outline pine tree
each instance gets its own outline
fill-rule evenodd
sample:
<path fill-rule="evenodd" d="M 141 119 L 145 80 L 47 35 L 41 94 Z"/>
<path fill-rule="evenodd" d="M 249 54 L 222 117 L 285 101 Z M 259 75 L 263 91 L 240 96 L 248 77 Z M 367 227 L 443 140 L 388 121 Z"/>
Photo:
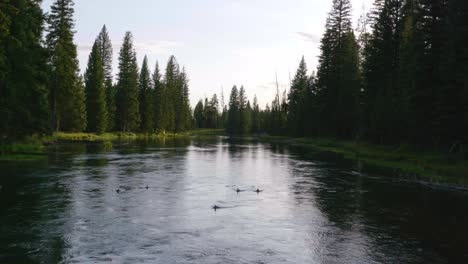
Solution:
<path fill-rule="evenodd" d="M 115 128 L 116 98 L 116 90 L 113 84 L 112 65 L 113 49 L 111 41 L 105 24 L 102 28 L 97 40 L 100 47 L 100 51 L 103 63 L 105 79 L 106 102 L 108 117 L 108 130 L 110 131 Z"/>
<path fill-rule="evenodd" d="M 236 134 L 240 132 L 239 127 L 240 129 L 240 106 L 239 93 L 237 87 L 238 86 L 233 86 L 233 87 L 231 91 L 229 104 L 229 108 L 227 116 L 227 120 L 226 129 L 228 133 L 232 134 Z"/>
<path fill-rule="evenodd" d="M 309 86 L 309 78 L 307 74 L 307 68 L 306 63 L 304 57 L 302 57 L 299 67 L 295 76 L 292 82 L 290 91 L 289 96 L 289 100 L 288 104 L 289 108 L 288 117 L 288 121 L 289 133 L 295 136 L 303 137 L 305 133 L 305 128 L 306 120 L 305 115 L 308 115 L 305 111 L 305 107 L 307 104 L 306 100 L 307 98 L 307 93 Z M 272 104 L 272 112 L 277 111 L 275 106 L 276 104 Z M 279 108 L 279 95 L 277 95 L 277 103 Z M 280 109 L 277 110 L 280 112 Z"/>
<path fill-rule="evenodd" d="M 359 75 L 359 65 L 357 44 L 351 26 L 351 5 L 349 0 L 334 0 L 332 9 L 328 16 L 324 35 L 321 41 L 321 54 L 319 57 L 319 62 L 316 87 L 318 95 L 318 102 L 320 109 L 320 120 L 318 120 L 321 130 L 321 134 L 346 137 L 348 138 L 355 135 L 351 125 L 358 123 L 357 117 L 358 109 L 358 99 L 360 86 Z M 347 103 L 346 107 L 343 102 Z"/>
<path fill-rule="evenodd" d="M 184 67 L 180 73 L 179 73 L 177 82 L 176 91 L 176 100 L 174 101 L 176 110 L 175 115 L 176 132 L 180 132 L 185 130 L 189 128 L 191 123 L 191 113 L 189 99 L 189 92 L 187 75 Z"/>
<path fill-rule="evenodd" d="M 403 96 L 398 83 L 399 79 L 399 75 L 401 39 L 403 20 L 402 5 L 402 0 L 376 0 L 374 10 L 371 14 L 372 27 L 373 31 L 369 38 L 369 46 L 364 69 L 364 73 L 366 80 L 366 86 L 364 87 L 366 103 L 366 112 L 371 115 L 366 119 L 370 122 L 369 133 L 372 138 L 381 142 L 394 140 L 391 138 L 399 138 L 405 133 L 399 130 L 403 121 L 404 114 Z"/>
<path fill-rule="evenodd" d="M 181 99 L 180 90 L 178 90 L 179 84 L 179 67 L 175 57 L 171 56 L 167 64 L 164 84 L 165 83 L 164 103 L 163 110 L 164 108 L 165 119 L 164 130 L 170 132 L 176 132 L 176 111 L 176 107 Z"/>
<path fill-rule="evenodd" d="M 251 120 L 252 126 L 252 132 L 255 133 L 259 133 L 261 132 L 260 117 L 260 110 L 259 108 L 257 96 L 255 94 L 252 106 L 252 122 Z"/>
<path fill-rule="evenodd" d="M 200 99 L 196 106 L 194 110 L 195 126 L 197 128 L 206 128 L 205 124 L 204 109 L 203 100 Z"/>
<path fill-rule="evenodd" d="M 153 103 L 154 99 L 153 96 L 153 92 L 149 68 L 148 67 L 148 60 L 145 55 L 143 62 L 140 74 L 139 85 L 139 102 L 140 110 L 139 108 L 141 122 L 140 131 L 146 133 L 150 133 L 154 131 L 154 116 L 153 112 L 154 108 Z"/>
<path fill-rule="evenodd" d="M 158 62 L 156 62 L 155 70 L 152 77 L 154 86 L 153 91 L 154 96 L 153 97 L 154 102 L 153 103 L 153 109 L 154 121 L 155 131 L 159 132 L 164 131 L 165 127 L 165 116 L 164 112 L 165 98 L 165 86 L 161 79 L 162 79 L 160 71 Z"/>
<path fill-rule="evenodd" d="M 108 116 L 106 102 L 106 95 L 104 67 L 98 40 L 96 40 L 89 56 L 88 64 L 85 75 L 85 86 L 86 102 L 87 124 L 88 124 L 87 131 L 101 133 L 106 131 L 108 124 Z"/>
<path fill-rule="evenodd" d="M 248 100 L 246 94 L 245 87 L 241 86 L 238 97 L 239 105 L 239 133 L 244 134 L 246 134 L 250 132 L 250 113 L 248 107 Z"/>
<path fill-rule="evenodd" d="M 133 38 L 131 32 L 126 32 L 119 56 L 119 68 L 117 90 L 116 100 L 117 116 L 117 126 L 120 131 L 125 132 L 134 132 L 138 130 L 140 122 L 139 110 L 138 91 L 138 68 L 136 58 L 136 54 L 133 47 Z"/>
<path fill-rule="evenodd" d="M 50 53 L 50 64 L 51 70 L 49 87 L 50 91 L 50 95 L 49 99 L 52 113 L 53 122 L 53 126 L 56 131 L 83 131 L 86 127 L 86 118 L 83 86 L 79 76 L 79 69 L 77 55 L 77 46 L 73 43 L 74 33 L 73 29 L 74 27 L 73 17 L 74 11 L 74 4 L 72 0 L 57 0 L 53 3 L 48 20 L 49 24 L 48 31 L 46 38 L 47 47 Z"/>
<path fill-rule="evenodd" d="M 44 16 L 38 1 L 19 0 L 10 2 L 4 0 L 0 5 L 0 121 L 0 135 L 2 142 L 5 136 L 16 138 L 38 132 L 46 132 L 48 127 L 48 111 L 46 81 L 47 55 L 41 44 Z"/>

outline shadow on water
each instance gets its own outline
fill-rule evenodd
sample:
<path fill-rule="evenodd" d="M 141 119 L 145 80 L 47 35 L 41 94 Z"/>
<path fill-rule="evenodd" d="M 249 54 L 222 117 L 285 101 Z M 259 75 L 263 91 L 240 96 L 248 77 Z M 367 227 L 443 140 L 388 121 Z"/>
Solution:
<path fill-rule="evenodd" d="M 317 205 L 320 209 L 340 232 L 346 233 L 343 241 L 333 241 L 333 252 L 348 252 L 341 247 L 341 251 L 336 248 L 346 244 L 359 243 L 352 234 L 356 232 L 363 232 L 371 240 L 365 241 L 373 250 L 369 252 L 376 261 L 386 263 L 429 263 L 464 263 L 468 260 L 468 212 L 468 192 L 450 190 L 423 185 L 419 182 L 403 181 L 395 176 L 393 170 L 367 166 L 358 161 L 347 160 L 335 154 L 327 153 L 314 153 L 299 147 L 293 148 L 292 153 L 303 159 L 321 163 L 319 167 L 320 173 L 310 176 L 317 182 L 316 186 L 309 189 L 314 192 Z M 295 188 L 298 193 L 302 191 L 301 184 L 297 184 Z"/>

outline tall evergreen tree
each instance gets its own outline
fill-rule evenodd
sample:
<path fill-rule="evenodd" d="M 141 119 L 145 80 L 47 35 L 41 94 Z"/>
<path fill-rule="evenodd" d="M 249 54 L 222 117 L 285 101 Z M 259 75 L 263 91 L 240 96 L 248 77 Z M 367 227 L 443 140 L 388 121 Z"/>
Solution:
<path fill-rule="evenodd" d="M 371 115 L 366 119 L 369 123 L 369 133 L 371 137 L 382 142 L 394 140 L 391 138 L 400 138 L 405 133 L 399 129 L 406 126 L 401 126 L 404 116 L 406 116 L 403 94 L 398 83 L 400 73 L 399 68 L 401 55 L 400 51 L 401 45 L 401 38 L 403 22 L 403 14 L 402 10 L 403 6 L 402 0 L 376 0 L 374 9 L 371 15 L 372 27 L 373 31 L 369 38 L 369 46 L 364 68 L 364 75 L 366 79 L 366 85 L 364 88 L 366 104 L 366 113 Z"/>
<path fill-rule="evenodd" d="M 178 103 L 181 99 L 179 87 L 179 67 L 175 57 L 171 56 L 168 61 L 166 68 L 165 81 L 164 105 L 163 107 L 165 115 L 165 122 L 164 127 L 166 131 L 171 132 L 176 132 L 176 111 L 179 110 L 175 108 Z"/>
<path fill-rule="evenodd" d="M 141 123 L 140 130 L 145 133 L 152 132 L 154 131 L 154 119 L 153 92 L 150 73 L 148 66 L 148 60 L 145 55 L 143 62 L 140 74 L 139 85 L 139 97 L 140 115 Z"/>
<path fill-rule="evenodd" d="M 191 123 L 191 113 L 189 99 L 189 94 L 188 81 L 186 73 L 184 67 L 180 73 L 178 77 L 176 96 L 177 100 L 175 101 L 176 117 L 176 131 L 178 132 L 183 131 L 189 128 Z"/>
<path fill-rule="evenodd" d="M 153 89 L 153 95 L 154 93 L 153 100 L 154 100 L 153 105 L 154 124 L 156 132 L 162 132 L 165 128 L 165 116 L 164 112 L 165 100 L 165 86 L 162 81 L 162 77 L 160 71 L 158 62 L 156 62 L 155 70 L 152 76 L 154 88 Z"/>
<path fill-rule="evenodd" d="M 246 94 L 245 88 L 242 85 L 239 91 L 238 99 L 239 103 L 239 118 L 240 116 L 239 123 L 239 133 L 244 134 L 246 134 L 250 132 L 250 115 L 249 106 L 248 108 L 249 103 Z"/>
<path fill-rule="evenodd" d="M 50 103 L 53 121 L 53 126 L 56 131 L 83 131 L 86 127 L 86 118 L 83 86 L 79 76 L 79 69 L 77 55 L 77 46 L 73 43 L 74 33 L 73 29 L 74 27 L 73 17 L 74 11 L 74 4 L 72 0 L 56 0 L 53 4 L 48 19 L 49 25 L 46 39 L 47 47 L 50 53 L 50 65 L 51 69 L 49 86 L 50 92 Z"/>
<path fill-rule="evenodd" d="M 240 107 L 239 92 L 237 88 L 238 87 L 234 85 L 231 91 L 229 103 L 229 108 L 227 116 L 227 120 L 226 129 L 228 133 L 232 134 L 236 134 L 240 132 Z"/>
<path fill-rule="evenodd" d="M 306 62 L 303 56 L 295 76 L 292 82 L 290 91 L 289 96 L 289 100 L 288 104 L 289 108 L 288 117 L 288 125 L 291 135 L 303 137 L 305 133 L 306 118 L 305 115 L 308 115 L 305 110 L 307 103 L 307 93 L 309 86 L 309 78 L 307 75 L 307 69 Z M 278 107 L 279 105 L 279 95 L 277 95 L 278 101 Z M 274 111 L 274 107 L 272 107 L 272 111 Z"/>
<path fill-rule="evenodd" d="M 260 115 L 260 108 L 259 108 L 257 96 L 255 94 L 252 106 L 252 117 L 251 115 L 252 131 L 254 133 L 259 133 L 261 132 Z"/>
<path fill-rule="evenodd" d="M 203 100 L 200 99 L 195 108 L 194 111 L 195 127 L 198 128 L 206 128 L 205 121 L 204 109 Z"/>
<path fill-rule="evenodd" d="M 101 133 L 106 131 L 108 124 L 108 116 L 106 102 L 106 95 L 104 67 L 98 40 L 96 40 L 89 56 L 88 64 L 85 75 L 85 86 L 87 118 L 87 131 Z"/>
<path fill-rule="evenodd" d="M 97 40 L 100 47 L 100 51 L 103 63 L 105 79 L 106 102 L 108 117 L 108 130 L 113 130 L 115 127 L 116 99 L 116 90 L 113 84 L 112 66 L 113 54 L 113 49 L 112 45 L 107 29 L 106 24 L 102 28 Z"/>
<path fill-rule="evenodd" d="M 356 134 L 353 128 L 357 127 L 354 124 L 358 123 L 358 114 L 359 110 L 358 99 L 360 86 L 358 50 L 356 40 L 351 25 L 351 5 L 349 0 L 333 0 L 333 4 L 332 9 L 328 16 L 324 35 L 321 41 L 321 54 L 319 58 L 319 63 L 317 75 L 317 88 L 319 95 L 320 112 L 321 120 L 319 120 L 321 129 L 323 134 L 334 136 L 341 136 L 349 138 Z"/>
<path fill-rule="evenodd" d="M 120 131 L 127 132 L 134 132 L 138 130 L 140 122 L 139 109 L 139 103 L 138 98 L 139 94 L 138 89 L 138 69 L 136 55 L 133 45 L 133 38 L 131 32 L 126 32 L 119 56 L 119 68 L 117 90 L 116 100 L 117 116 L 117 126 Z"/>
<path fill-rule="evenodd" d="M 5 136 L 20 137 L 37 132 L 46 132 L 48 125 L 48 109 L 46 84 L 47 54 L 41 45 L 44 17 L 39 1 L 16 0 L 18 1 L 1 1 L 0 6 L 0 123 L 0 136 L 2 141 Z"/>

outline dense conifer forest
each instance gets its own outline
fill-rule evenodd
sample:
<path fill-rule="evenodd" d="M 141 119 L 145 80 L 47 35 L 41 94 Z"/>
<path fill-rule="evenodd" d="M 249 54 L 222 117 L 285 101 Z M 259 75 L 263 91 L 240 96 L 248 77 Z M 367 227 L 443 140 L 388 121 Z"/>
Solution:
<path fill-rule="evenodd" d="M 92 48 L 84 75 L 80 75 L 77 56 L 77 47 L 74 41 L 74 2 L 70 0 L 58 0 L 53 3 L 50 13 L 45 14 L 41 8 L 41 1 L 19 0 L 17 1 L 1 1 L 0 6 L 0 79 L 0 134 L 2 141 L 8 143 L 34 134 L 43 135 L 57 131 L 68 132 L 85 132 L 100 133 L 112 131 L 148 133 L 180 132 L 190 129 L 192 125 L 191 109 L 189 103 L 189 93 L 188 78 L 174 56 L 170 57 L 164 78 L 157 64 L 152 74 L 146 57 L 139 68 L 131 32 L 126 33 L 119 53 L 118 72 L 114 82 L 112 71 L 112 44 L 105 25 L 97 36 Z"/>
<path fill-rule="evenodd" d="M 215 110 L 218 106 L 215 95 L 211 100 L 200 101 L 195 109 L 196 127 L 218 127 L 224 125 L 229 133 L 266 133 L 274 135 L 287 135 L 297 137 L 323 137 L 350 140 L 366 140 L 376 144 L 394 145 L 407 144 L 426 149 L 434 149 L 458 152 L 468 139 L 468 44 L 468 1 L 460 0 L 376 0 L 370 12 L 361 16 L 357 29 L 352 28 L 351 5 L 349 0 L 333 0 L 331 10 L 325 23 L 325 30 L 321 40 L 319 62 L 316 72 L 309 72 L 304 59 L 302 59 L 288 91 L 278 91 L 274 100 L 260 111 L 254 97 L 252 106 L 245 97 L 245 88 L 232 87 L 228 107 Z"/>
<path fill-rule="evenodd" d="M 138 65 L 131 31 L 125 34 L 119 55 L 117 76 L 112 76 L 112 45 L 105 25 L 97 36 L 92 48 L 84 75 L 80 74 L 74 37 L 74 2 L 70 0 L 56 0 L 47 14 L 41 9 L 41 1 L 17 0 L 0 2 L 0 134 L 3 142 L 13 141 L 32 134 L 49 134 L 56 131 L 101 133 L 111 131 L 150 133 L 181 132 L 194 128 L 224 128 L 231 134 L 264 134 L 300 137 L 323 137 L 350 140 L 365 140 L 378 144 L 394 145 L 403 144 L 454 151 L 459 150 L 468 140 L 468 5 L 466 0 L 376 0 L 370 12 L 362 15 L 357 28 L 353 27 L 350 0 L 332 0 L 320 46 L 319 64 L 315 71 L 308 70 L 305 60 L 301 60 L 288 91 L 278 90 L 272 102 L 264 107 L 259 106 L 256 98 L 250 101 L 243 86 L 233 86 L 226 103 L 223 94 L 200 100 L 192 112 L 189 102 L 188 76 L 174 56 L 170 57 L 164 73 L 157 63 L 152 71 L 147 59 Z"/>

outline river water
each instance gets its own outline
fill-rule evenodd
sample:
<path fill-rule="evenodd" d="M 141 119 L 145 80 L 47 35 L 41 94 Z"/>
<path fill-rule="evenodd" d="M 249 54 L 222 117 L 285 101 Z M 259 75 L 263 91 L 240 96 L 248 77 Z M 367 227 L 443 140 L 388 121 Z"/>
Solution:
<path fill-rule="evenodd" d="M 31 163 L 0 163 L 0 263 L 468 263 L 468 193 L 461 191 L 437 188 L 423 184 L 390 177 L 386 171 L 326 155 L 284 145 L 215 137 L 184 139 L 161 142 L 62 145 L 51 148 L 47 160 Z M 221 208 L 213 211 L 214 204 Z"/>

